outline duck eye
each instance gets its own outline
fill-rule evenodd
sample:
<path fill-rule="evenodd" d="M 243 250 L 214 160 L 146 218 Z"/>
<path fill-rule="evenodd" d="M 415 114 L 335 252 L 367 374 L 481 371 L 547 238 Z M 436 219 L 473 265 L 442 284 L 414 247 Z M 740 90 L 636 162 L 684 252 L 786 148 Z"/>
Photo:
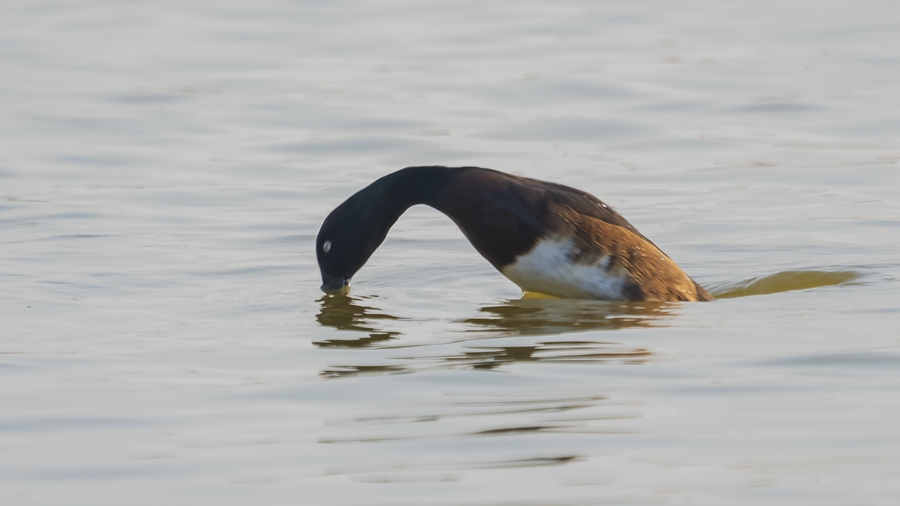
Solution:
<path fill-rule="evenodd" d="M 331 249 L 332 244 L 331 241 L 325 241 L 322 246 L 323 252 L 328 253 Z"/>

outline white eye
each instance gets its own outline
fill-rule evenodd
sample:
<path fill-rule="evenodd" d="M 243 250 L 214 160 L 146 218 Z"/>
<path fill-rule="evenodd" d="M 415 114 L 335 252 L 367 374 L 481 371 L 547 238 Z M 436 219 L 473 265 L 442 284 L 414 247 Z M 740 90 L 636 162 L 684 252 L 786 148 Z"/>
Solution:
<path fill-rule="evenodd" d="M 328 253 L 331 249 L 332 244 L 331 241 L 325 241 L 322 246 L 323 252 Z"/>

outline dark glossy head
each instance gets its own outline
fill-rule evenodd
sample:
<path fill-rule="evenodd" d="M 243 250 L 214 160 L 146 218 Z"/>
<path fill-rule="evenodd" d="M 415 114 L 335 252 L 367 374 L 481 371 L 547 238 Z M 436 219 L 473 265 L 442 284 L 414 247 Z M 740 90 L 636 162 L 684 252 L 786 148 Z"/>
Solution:
<path fill-rule="evenodd" d="M 410 206 L 421 203 L 432 205 L 435 196 L 455 170 L 437 166 L 424 167 L 409 167 L 380 178 L 345 201 L 327 216 L 317 236 L 316 245 L 317 257 L 323 281 L 322 290 L 337 290 L 348 286 L 350 279 L 365 263 L 383 241 L 389 230 L 397 220 Z"/>
<path fill-rule="evenodd" d="M 366 262 L 372 254 L 383 241 L 388 231 L 402 212 L 385 199 L 383 192 L 373 190 L 371 186 L 354 195 L 331 212 L 324 221 L 316 239 L 316 252 L 323 283 L 322 290 L 338 290 L 347 287 L 352 277 Z"/>

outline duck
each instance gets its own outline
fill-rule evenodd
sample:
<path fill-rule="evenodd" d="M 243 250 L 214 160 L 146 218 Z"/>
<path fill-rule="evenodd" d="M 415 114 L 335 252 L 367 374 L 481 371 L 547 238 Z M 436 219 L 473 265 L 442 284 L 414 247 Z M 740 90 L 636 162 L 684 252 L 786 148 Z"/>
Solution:
<path fill-rule="evenodd" d="M 503 275 L 527 293 L 537 293 L 562 298 L 636 302 L 653 301 L 710 301 L 714 298 L 689 276 L 671 259 L 613 208 L 589 193 L 564 185 L 477 167 L 416 166 L 402 169 L 382 177 L 351 196 L 327 215 L 316 237 L 316 251 L 323 291 L 346 290 L 352 278 L 382 243 L 391 228 L 405 211 L 415 205 L 427 205 L 448 216 L 459 228 L 478 253 Z"/>

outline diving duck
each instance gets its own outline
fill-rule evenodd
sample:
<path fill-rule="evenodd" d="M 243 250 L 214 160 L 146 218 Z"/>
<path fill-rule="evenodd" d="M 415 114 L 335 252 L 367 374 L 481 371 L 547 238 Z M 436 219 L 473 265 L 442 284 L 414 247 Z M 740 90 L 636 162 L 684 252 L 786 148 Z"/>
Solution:
<path fill-rule="evenodd" d="M 565 298 L 629 301 L 708 301 L 714 298 L 693 280 L 670 258 L 611 207 L 589 193 L 566 186 L 477 167 L 418 166 L 405 168 L 382 177 L 350 197 L 327 216 L 316 238 L 316 252 L 325 291 L 343 289 L 383 241 L 398 218 L 411 206 L 421 204 L 433 207 L 454 221 L 477 251 L 501 273 L 523 290 Z"/>

